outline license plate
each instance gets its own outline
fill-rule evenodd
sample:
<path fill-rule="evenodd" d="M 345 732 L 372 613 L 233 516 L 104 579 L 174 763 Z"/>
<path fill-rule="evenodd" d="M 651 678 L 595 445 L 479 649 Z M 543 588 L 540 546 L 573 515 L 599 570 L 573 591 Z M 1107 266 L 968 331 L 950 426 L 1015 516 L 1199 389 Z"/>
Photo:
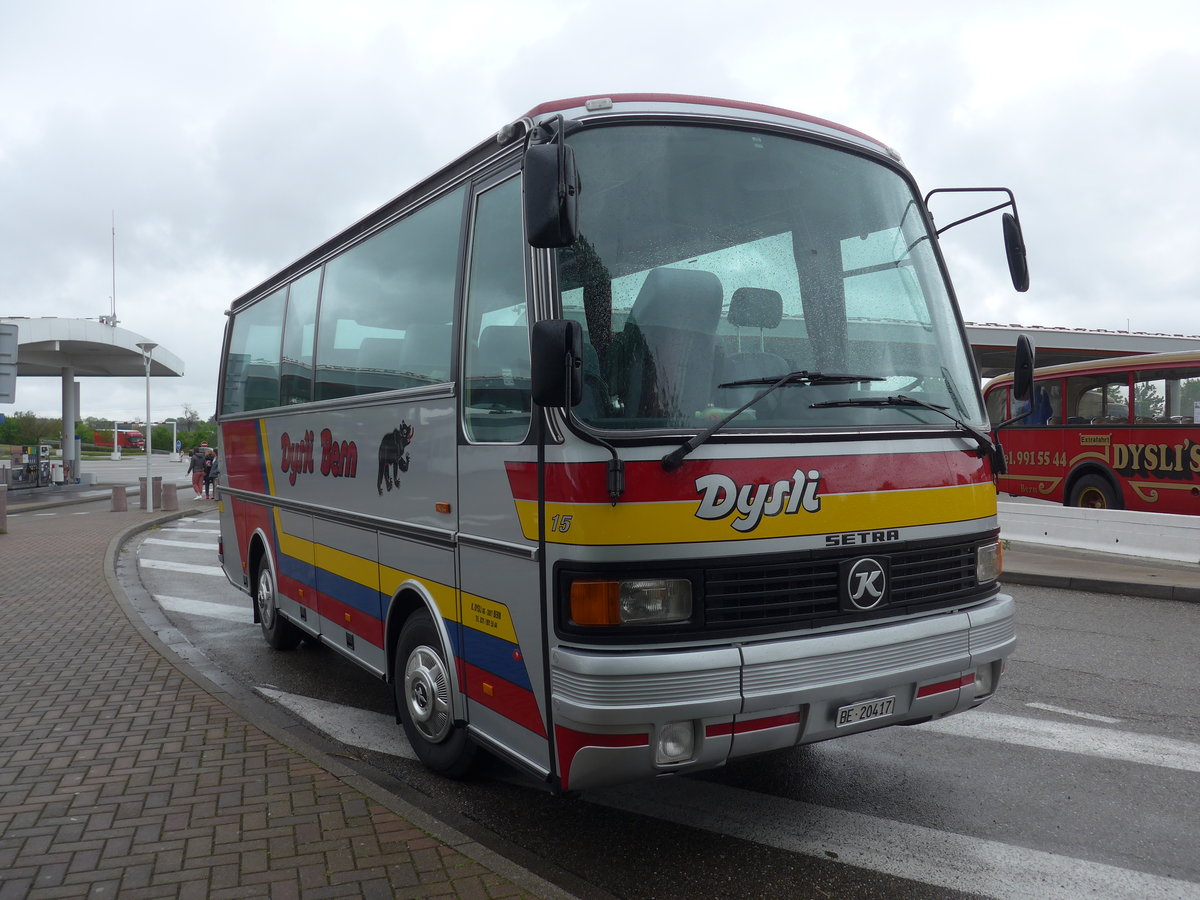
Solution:
<path fill-rule="evenodd" d="M 839 708 L 836 717 L 836 727 L 842 727 L 893 715 L 896 696 L 890 696 L 861 702 Z"/>

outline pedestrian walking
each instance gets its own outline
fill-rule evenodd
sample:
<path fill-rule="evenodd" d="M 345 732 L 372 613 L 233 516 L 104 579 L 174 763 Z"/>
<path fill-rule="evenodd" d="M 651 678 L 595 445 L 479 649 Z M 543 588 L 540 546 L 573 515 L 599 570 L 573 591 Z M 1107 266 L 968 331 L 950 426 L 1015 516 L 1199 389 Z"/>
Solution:
<path fill-rule="evenodd" d="M 211 493 L 211 498 L 215 500 L 215 490 L 214 481 L 219 472 L 219 468 L 217 462 L 217 450 L 213 449 L 209 449 L 206 453 L 204 467 L 203 491 L 205 499 L 210 499 L 210 491 Z"/>
<path fill-rule="evenodd" d="M 205 457 L 203 448 L 197 447 L 191 455 L 187 472 L 191 476 L 192 484 L 195 494 L 194 500 L 199 500 L 203 499 L 203 486 L 205 474 Z"/>

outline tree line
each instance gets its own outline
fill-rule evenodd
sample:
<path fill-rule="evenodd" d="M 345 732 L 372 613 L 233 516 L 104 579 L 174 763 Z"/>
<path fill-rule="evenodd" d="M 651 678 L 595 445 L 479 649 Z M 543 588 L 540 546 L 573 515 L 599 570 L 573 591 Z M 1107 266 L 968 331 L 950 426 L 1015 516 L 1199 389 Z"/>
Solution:
<path fill-rule="evenodd" d="M 40 443 L 59 443 L 62 429 L 61 419 L 41 417 L 30 411 L 19 411 L 5 416 L 5 421 L 0 424 L 0 445 L 30 446 Z M 217 431 L 214 417 L 205 422 L 191 406 L 184 404 L 184 414 L 176 419 L 175 437 L 182 445 L 183 451 L 190 451 L 204 442 L 209 446 L 216 446 Z M 75 423 L 74 436 L 79 437 L 84 448 L 93 447 L 95 432 L 112 431 L 115 420 L 89 417 Z M 168 424 L 154 424 L 151 433 L 152 448 L 157 451 L 172 451 L 172 425 Z M 141 423 L 117 422 L 118 427 L 142 430 Z M 104 446 L 105 451 L 112 446 Z"/>

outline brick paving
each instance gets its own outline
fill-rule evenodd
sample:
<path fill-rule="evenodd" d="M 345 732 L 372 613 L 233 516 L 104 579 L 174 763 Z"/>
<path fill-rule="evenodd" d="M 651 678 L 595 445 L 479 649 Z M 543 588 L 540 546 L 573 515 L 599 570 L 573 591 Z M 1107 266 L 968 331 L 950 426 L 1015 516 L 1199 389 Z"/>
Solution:
<path fill-rule="evenodd" d="M 499 898 L 538 896 L 474 858 L 492 856 L 465 839 L 455 845 L 430 834 L 313 761 L 248 723 L 191 679 L 143 638 L 112 594 L 104 572 L 105 554 L 115 534 L 157 518 L 146 511 L 110 512 L 107 501 L 39 513 L 9 509 L 8 534 L 0 534 L 0 898 L 304 897 Z"/>

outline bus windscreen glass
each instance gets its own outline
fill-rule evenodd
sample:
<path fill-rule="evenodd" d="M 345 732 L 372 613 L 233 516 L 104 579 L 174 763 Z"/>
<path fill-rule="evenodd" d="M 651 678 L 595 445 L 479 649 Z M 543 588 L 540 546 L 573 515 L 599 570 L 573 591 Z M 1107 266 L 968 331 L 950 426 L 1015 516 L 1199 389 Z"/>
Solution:
<path fill-rule="evenodd" d="M 763 388 L 758 385 L 720 387 L 731 381 L 777 377 L 793 371 L 864 375 L 879 379 L 855 384 L 785 387 L 748 410 L 737 419 L 738 430 L 920 425 L 945 421 L 934 412 L 914 406 L 811 408 L 813 403 L 905 394 L 946 408 L 955 417 L 975 425 L 985 424 L 965 343 L 913 189 L 898 171 L 838 147 L 757 131 L 659 124 L 597 127 L 571 137 L 582 185 L 579 240 L 558 254 L 559 287 L 565 316 L 581 321 L 585 335 L 585 396 L 576 413 L 587 425 L 606 431 L 692 427 L 741 406 Z"/>

